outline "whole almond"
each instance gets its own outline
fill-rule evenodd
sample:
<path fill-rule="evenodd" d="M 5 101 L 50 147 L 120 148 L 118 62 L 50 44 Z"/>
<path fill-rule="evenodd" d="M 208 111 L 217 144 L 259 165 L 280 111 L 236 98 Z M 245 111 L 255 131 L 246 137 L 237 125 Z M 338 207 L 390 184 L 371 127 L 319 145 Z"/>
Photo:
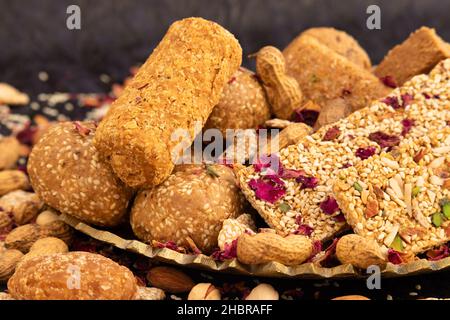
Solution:
<path fill-rule="evenodd" d="M 16 163 L 20 156 L 20 144 L 15 137 L 6 137 L 4 138 L 0 138 L 0 170 L 10 169 L 14 167 Z"/>
<path fill-rule="evenodd" d="M 199 283 L 192 288 L 188 296 L 188 300 L 221 300 L 221 295 L 219 290 L 213 285 L 209 283 Z"/>
<path fill-rule="evenodd" d="M 6 250 L 2 253 L 0 255 L 0 282 L 3 282 L 8 280 L 13 274 L 17 265 L 23 256 L 22 252 L 19 251 L 14 249 L 10 249 L 12 250 Z"/>
<path fill-rule="evenodd" d="M 349 234 L 340 238 L 336 247 L 336 256 L 342 264 L 350 264 L 358 268 L 365 269 L 372 265 L 376 265 L 382 267 L 386 266 L 386 257 L 382 252 L 380 246 L 374 241 L 355 234 Z"/>
<path fill-rule="evenodd" d="M 181 293 L 190 291 L 194 286 L 195 284 L 189 276 L 182 272 L 174 268 L 169 267 L 159 266 L 160 267 L 155 267 L 149 270 L 147 274 L 147 278 L 151 284 L 155 287 L 171 293 Z"/>
<path fill-rule="evenodd" d="M 25 173 L 19 170 L 5 170 L 0 172 L 0 197 L 12 191 L 19 190 L 25 190 L 29 188 L 29 182 L 28 178 Z"/>

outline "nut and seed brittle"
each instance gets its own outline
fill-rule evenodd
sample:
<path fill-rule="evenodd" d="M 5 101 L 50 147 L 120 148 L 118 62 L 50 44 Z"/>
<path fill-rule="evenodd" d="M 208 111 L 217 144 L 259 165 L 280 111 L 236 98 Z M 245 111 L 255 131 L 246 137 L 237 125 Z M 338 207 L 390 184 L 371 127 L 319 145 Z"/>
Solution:
<path fill-rule="evenodd" d="M 399 251 L 419 253 L 438 245 L 448 242 L 450 237 L 450 189 L 444 185 L 449 180 L 450 172 L 450 127 L 432 132 L 420 138 L 412 137 L 403 140 L 399 147 L 388 153 L 384 152 L 360 163 L 353 167 L 340 171 L 339 176 L 333 188 L 334 194 L 348 222 L 358 234 L 378 241 L 380 245 Z M 425 150 L 420 159 L 415 156 L 421 150 Z M 364 186 L 358 190 L 354 187 L 356 184 Z"/>
<path fill-rule="evenodd" d="M 239 171 L 240 185 L 246 197 L 270 226 L 283 234 L 296 233 L 301 226 L 302 233 L 306 227 L 313 230 L 308 234 L 315 240 L 326 240 L 348 227 L 339 210 L 324 210 L 326 204 L 333 201 L 332 186 L 341 169 L 358 164 L 362 160 L 396 146 L 405 138 L 418 138 L 427 134 L 430 129 L 443 129 L 450 120 L 450 113 L 448 92 L 450 88 L 450 58 L 438 64 L 429 75 L 420 75 L 407 82 L 403 87 L 395 89 L 389 96 L 379 101 L 374 101 L 370 106 L 355 112 L 346 118 L 321 128 L 315 133 L 302 139 L 297 145 L 292 145 L 279 152 L 281 164 L 286 169 L 301 171 L 307 176 L 316 178 L 318 182 L 313 188 L 304 187 L 300 180 L 282 179 L 280 183 L 284 189 L 282 196 L 271 202 L 258 198 L 254 183 L 252 188 L 248 182 L 264 179 L 264 172 L 258 172 L 251 166 Z"/>

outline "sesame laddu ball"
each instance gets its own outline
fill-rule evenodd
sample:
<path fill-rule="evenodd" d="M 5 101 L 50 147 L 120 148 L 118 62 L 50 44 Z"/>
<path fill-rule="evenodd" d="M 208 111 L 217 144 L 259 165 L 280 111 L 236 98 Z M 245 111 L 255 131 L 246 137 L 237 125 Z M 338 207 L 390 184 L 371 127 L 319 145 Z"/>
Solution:
<path fill-rule="evenodd" d="M 40 140 L 33 149 L 29 157 L 28 170 L 32 186 L 40 198 L 48 205 L 62 212 L 75 217 L 87 223 L 106 227 L 114 226 L 123 221 L 126 214 L 129 201 L 132 195 L 132 190 L 125 186 L 114 174 L 109 164 L 101 160 L 99 155 L 92 143 L 96 127 L 93 122 L 65 122 L 53 126 Z"/>
<path fill-rule="evenodd" d="M 150 189 L 142 190 L 137 196 L 132 209 L 131 218 L 131 223 L 133 230 L 137 237 L 146 242 L 154 240 L 163 242 L 168 241 L 175 241 L 179 246 L 188 247 L 187 237 L 191 238 L 199 249 L 206 253 L 210 253 L 218 245 L 217 240 L 223 221 L 229 218 L 234 218 L 243 213 L 244 199 L 239 190 L 233 170 L 223 165 L 182 165 L 177 167 L 165 182 L 158 186 Z"/>
<path fill-rule="evenodd" d="M 214 108 L 205 125 L 204 129 L 217 128 L 225 135 L 227 129 L 252 129 L 264 124 L 270 118 L 271 114 L 270 108 L 263 88 L 253 73 L 249 70 L 241 67 L 228 82 L 223 91 L 220 101 Z"/>

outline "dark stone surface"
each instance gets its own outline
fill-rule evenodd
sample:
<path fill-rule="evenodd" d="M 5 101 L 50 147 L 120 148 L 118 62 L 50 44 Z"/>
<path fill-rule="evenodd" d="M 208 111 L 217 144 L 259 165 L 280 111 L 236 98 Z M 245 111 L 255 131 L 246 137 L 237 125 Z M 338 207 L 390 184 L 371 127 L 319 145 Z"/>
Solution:
<path fill-rule="evenodd" d="M 64 91 L 103 91 L 109 89 L 98 80 L 98 74 L 105 73 L 112 75 L 113 79 L 120 80 L 126 75 L 131 65 L 144 61 L 172 22 L 183 17 L 198 16 L 217 21 L 237 36 L 247 54 L 257 51 L 263 45 L 271 44 L 282 48 L 303 29 L 315 26 L 331 26 L 345 30 L 357 38 L 376 63 L 380 60 L 389 48 L 405 39 L 410 32 L 423 25 L 434 26 L 444 38 L 450 40 L 450 21 L 447 16 L 450 11 L 450 0 L 399 0 L 391 1 L 369 0 L 152 0 L 90 0 L 0 0 L 0 80 L 12 83 L 27 91 L 39 92 Z M 72 32 L 66 28 L 66 9 L 69 4 L 79 4 L 82 12 L 82 30 Z M 369 31 L 366 27 L 366 7 L 371 4 L 378 4 L 382 11 L 382 30 Z M 50 81 L 44 84 L 37 79 L 37 74 L 41 69 L 50 73 Z M 249 61 L 245 59 L 244 64 L 249 65 Z"/>

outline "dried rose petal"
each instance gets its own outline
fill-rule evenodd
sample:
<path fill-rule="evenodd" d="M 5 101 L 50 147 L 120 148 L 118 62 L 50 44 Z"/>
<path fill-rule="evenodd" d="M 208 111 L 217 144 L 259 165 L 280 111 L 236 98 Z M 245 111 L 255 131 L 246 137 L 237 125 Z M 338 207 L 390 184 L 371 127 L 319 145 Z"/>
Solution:
<path fill-rule="evenodd" d="M 402 102 L 402 107 L 404 108 L 410 104 L 414 99 L 413 95 L 409 94 L 404 94 L 400 96 L 402 97 L 401 98 L 403 103 Z"/>
<path fill-rule="evenodd" d="M 295 218 L 295 222 L 297 225 L 301 225 L 302 224 L 302 220 L 303 220 L 301 215 L 299 213 Z"/>
<path fill-rule="evenodd" d="M 425 99 L 429 100 L 427 99 L 431 99 L 431 96 L 427 93 L 423 93 L 423 97 L 424 95 Z"/>
<path fill-rule="evenodd" d="M 300 177 L 305 175 L 305 172 L 302 170 L 284 169 L 284 168 L 282 169 L 281 178 L 286 179 L 292 179 Z"/>
<path fill-rule="evenodd" d="M 356 156 L 357 156 L 362 159 L 367 159 L 372 156 L 376 153 L 376 147 L 368 147 L 364 148 L 358 148 L 356 152 Z"/>
<path fill-rule="evenodd" d="M 320 205 L 320 207 L 325 214 L 331 215 L 336 212 L 339 211 L 339 207 L 337 202 L 332 196 L 328 196 Z"/>
<path fill-rule="evenodd" d="M 294 233 L 295 234 L 309 236 L 313 233 L 314 229 L 308 225 L 304 224 L 300 225 L 299 225 L 297 229 Z"/>
<path fill-rule="evenodd" d="M 296 178 L 297 183 L 298 182 L 301 183 L 301 189 L 311 188 L 311 189 L 315 188 L 318 184 L 319 180 L 315 177 L 300 176 Z"/>
<path fill-rule="evenodd" d="M 426 253 L 427 259 L 431 261 L 436 261 L 447 257 L 450 256 L 450 250 L 448 246 L 447 245 L 443 245 L 436 249 L 434 249 L 428 250 Z"/>
<path fill-rule="evenodd" d="M 292 122 L 304 123 L 310 126 L 314 126 L 315 123 L 319 115 L 318 111 L 312 110 L 302 110 L 300 111 L 295 111 L 292 117 Z"/>
<path fill-rule="evenodd" d="M 348 168 L 354 166 L 350 163 L 347 163 L 343 164 L 342 168 Z"/>
<path fill-rule="evenodd" d="M 257 172 L 261 172 L 265 170 L 266 169 L 271 169 L 273 172 L 273 174 L 279 174 L 279 171 L 282 170 L 282 165 L 279 157 L 275 154 L 272 154 L 268 155 L 261 155 L 256 161 L 253 165 L 255 171 Z"/>
<path fill-rule="evenodd" d="M 336 126 L 329 128 L 325 134 L 323 138 L 324 141 L 331 141 L 337 138 L 340 134 L 340 129 Z"/>
<path fill-rule="evenodd" d="M 401 256 L 401 253 L 393 249 L 389 249 L 388 252 L 388 261 L 392 263 L 397 265 L 403 263 L 403 260 Z"/>
<path fill-rule="evenodd" d="M 17 133 L 16 137 L 18 141 L 22 144 L 28 145 L 30 146 L 33 144 L 34 138 L 38 131 L 38 128 L 35 126 L 31 126 L 30 122 L 25 127 L 24 129 Z"/>
<path fill-rule="evenodd" d="M 249 181 L 249 187 L 256 192 L 254 193 L 258 199 L 266 201 L 270 203 L 274 203 L 283 196 L 286 192 L 284 185 L 277 184 L 270 180 L 269 181 L 265 181 L 261 179 L 253 179 Z"/>
<path fill-rule="evenodd" d="M 381 77 L 380 79 L 383 83 L 385 85 L 391 88 L 397 88 L 398 86 L 395 80 L 392 76 L 388 75 L 384 77 Z"/>
<path fill-rule="evenodd" d="M 380 102 L 385 103 L 385 104 L 390 106 L 394 109 L 398 109 L 400 108 L 400 104 L 397 98 L 397 97 L 390 96 L 385 98 Z"/>
<path fill-rule="evenodd" d="M 322 242 L 318 240 L 314 241 L 313 242 L 313 246 L 311 255 L 308 259 L 307 262 L 311 262 L 317 254 L 319 254 L 322 250 Z"/>
<path fill-rule="evenodd" d="M 396 146 L 400 143 L 400 139 L 398 136 L 394 135 L 390 135 L 385 133 L 381 131 L 370 133 L 368 138 L 373 141 L 378 143 L 382 149 L 383 148 Z"/>
<path fill-rule="evenodd" d="M 78 121 L 75 121 L 74 123 L 75 129 L 80 135 L 84 136 L 88 136 L 90 134 L 91 130 L 83 125 Z"/>
<path fill-rule="evenodd" d="M 342 96 L 347 96 L 351 94 L 352 93 L 351 90 L 347 89 L 343 89 L 342 92 Z"/>
<path fill-rule="evenodd" d="M 232 259 L 236 258 L 237 254 L 237 238 L 230 243 L 225 243 L 223 251 L 217 250 L 216 251 L 212 253 L 211 257 L 216 260 L 221 261 Z"/>
<path fill-rule="evenodd" d="M 405 118 L 407 119 L 403 119 L 401 123 L 402 123 L 403 128 L 401 134 L 402 136 L 406 136 L 410 131 L 414 125 L 415 124 L 415 120 Z"/>
<path fill-rule="evenodd" d="M 324 255 L 320 260 L 320 265 L 323 267 L 327 267 L 327 268 L 339 265 L 340 263 L 337 258 L 336 255 L 336 250 L 337 244 L 340 238 L 335 238 L 331 244 L 329 245 L 325 251 Z"/>
<path fill-rule="evenodd" d="M 346 221 L 345 216 L 341 213 L 335 216 L 333 216 L 333 219 L 337 222 L 344 222 Z"/>

